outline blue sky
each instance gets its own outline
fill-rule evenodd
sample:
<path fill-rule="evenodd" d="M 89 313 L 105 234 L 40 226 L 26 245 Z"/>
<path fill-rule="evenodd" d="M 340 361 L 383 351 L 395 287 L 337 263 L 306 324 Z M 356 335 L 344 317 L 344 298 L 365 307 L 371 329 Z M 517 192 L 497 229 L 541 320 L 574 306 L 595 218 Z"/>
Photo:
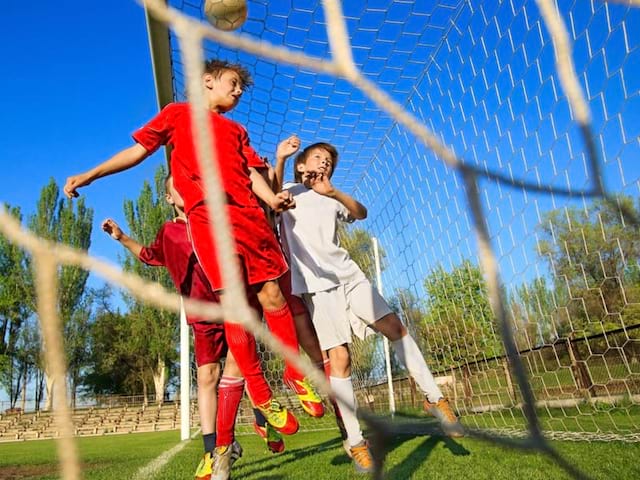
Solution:
<path fill-rule="evenodd" d="M 583 146 L 555 77 L 552 49 L 534 4 L 504 3 L 461 8 L 457 1 L 419 2 L 413 5 L 376 0 L 368 10 L 355 1 L 344 6 L 356 61 L 365 74 L 402 103 L 468 161 L 531 180 L 563 186 L 584 187 L 587 176 L 581 156 Z M 32 211 L 40 189 L 52 175 L 60 185 L 68 175 L 82 171 L 130 144 L 130 134 L 157 112 L 143 10 L 133 1 L 97 3 L 89 10 L 82 1 L 43 3 L 35 16 L 24 3 L 13 0 L 4 9 L 4 60 L 9 74 L 0 79 L 5 96 L 0 153 L 8 180 L 0 199 Z M 305 144 L 321 139 L 337 144 L 342 156 L 334 179 L 340 188 L 353 192 L 370 207 L 370 219 L 360 225 L 379 237 L 389 256 L 388 285 L 419 285 L 436 263 L 455 264 L 459 258 L 475 256 L 475 246 L 462 192 L 453 174 L 368 99 L 343 81 L 209 45 L 208 53 L 244 63 L 254 75 L 255 85 L 231 115 L 246 126 L 257 150 L 271 156 L 279 139 L 297 132 Z M 596 5 L 594 11 L 561 1 L 562 12 L 574 41 L 574 58 L 592 110 L 602 153 L 606 152 L 606 183 L 614 190 L 637 196 L 640 108 L 640 44 L 639 33 L 640 11 L 617 5 Z M 506 276 L 528 278 L 540 274 L 534 253 L 536 213 L 565 204 L 566 200 L 518 193 L 506 195 L 503 188 L 485 184 L 489 219 Z M 242 32 L 324 58 L 330 55 L 324 28 L 307 28 L 325 23 L 322 9 L 313 2 L 300 6 L 253 0 Z M 100 220 L 111 215 L 122 223 L 122 201 L 137 196 L 142 183 L 165 158 L 160 152 L 135 169 L 98 182 L 82 191 L 96 214 L 91 253 L 115 262 L 122 249 L 96 228 Z M 183 85 L 180 56 L 174 53 L 178 93 Z M 199 9 L 180 3 L 188 14 L 200 16 Z"/>
<path fill-rule="evenodd" d="M 55 2 L 38 2 L 37 8 L 27 2 L 10 0 L 3 3 L 2 52 L 4 74 L 0 78 L 0 88 L 3 93 L 3 111 L 0 121 L 0 156 L 4 170 L 4 187 L 0 196 L 0 201 L 21 206 L 24 212 L 33 212 L 40 189 L 53 177 L 61 187 L 69 175 L 85 170 L 132 143 L 130 134 L 157 112 L 156 100 L 143 9 L 134 1 L 94 2 L 67 0 Z M 96 214 L 91 253 L 115 262 L 122 248 L 98 229 L 98 223 L 109 215 L 124 223 L 122 204 L 125 198 L 136 198 L 144 178 L 152 178 L 152 172 L 165 157 L 157 154 L 135 170 L 120 174 L 85 188 L 83 192 Z"/>

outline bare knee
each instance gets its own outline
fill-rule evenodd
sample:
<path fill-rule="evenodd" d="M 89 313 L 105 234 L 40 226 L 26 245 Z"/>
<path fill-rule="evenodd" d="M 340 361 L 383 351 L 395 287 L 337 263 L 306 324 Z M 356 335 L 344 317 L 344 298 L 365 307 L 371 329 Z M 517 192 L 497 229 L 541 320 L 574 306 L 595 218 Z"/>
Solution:
<path fill-rule="evenodd" d="M 239 378 L 244 377 L 236 361 L 234 356 L 228 351 L 225 363 L 223 373 L 226 376 Z"/>
<path fill-rule="evenodd" d="M 264 283 L 257 293 L 258 299 L 264 310 L 273 310 L 278 309 L 285 305 L 286 301 L 281 291 L 277 281 L 269 281 Z"/>
<path fill-rule="evenodd" d="M 351 372 L 351 360 L 350 353 L 347 343 L 330 349 L 328 355 L 330 362 L 331 375 L 336 377 L 343 378 L 350 376 Z"/>
<path fill-rule="evenodd" d="M 215 389 L 219 379 L 220 373 L 220 363 L 216 362 L 203 365 L 198 367 L 197 372 L 197 380 L 198 388 L 207 390 L 211 389 Z"/>
<path fill-rule="evenodd" d="M 391 341 L 396 341 L 403 337 L 408 333 L 406 328 L 395 313 L 389 313 L 374 323 L 373 328 L 385 336 Z"/>

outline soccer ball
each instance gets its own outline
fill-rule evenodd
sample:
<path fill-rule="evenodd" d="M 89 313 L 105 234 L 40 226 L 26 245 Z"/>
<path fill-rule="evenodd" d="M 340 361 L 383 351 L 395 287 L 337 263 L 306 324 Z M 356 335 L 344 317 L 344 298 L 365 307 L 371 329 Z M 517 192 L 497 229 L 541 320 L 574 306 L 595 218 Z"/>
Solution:
<path fill-rule="evenodd" d="M 246 21 L 248 12 L 246 0 L 205 0 L 204 5 L 204 13 L 208 21 L 215 27 L 221 30 L 228 31 L 237 29 Z"/>

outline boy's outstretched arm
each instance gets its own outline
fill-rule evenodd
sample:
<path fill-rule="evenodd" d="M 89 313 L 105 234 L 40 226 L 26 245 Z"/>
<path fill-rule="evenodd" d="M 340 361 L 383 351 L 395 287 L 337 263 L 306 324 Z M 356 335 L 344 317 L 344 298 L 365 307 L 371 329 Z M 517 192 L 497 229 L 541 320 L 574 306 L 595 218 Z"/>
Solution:
<path fill-rule="evenodd" d="M 102 229 L 114 239 L 118 241 L 126 248 L 137 258 L 139 258 L 144 245 L 142 245 L 124 233 L 116 222 L 111 219 L 106 219 L 102 224 Z"/>
<path fill-rule="evenodd" d="M 294 134 L 282 141 L 278 146 L 276 152 L 275 176 L 274 185 L 274 190 L 276 193 L 281 191 L 284 179 L 284 169 L 286 161 L 290 156 L 297 152 L 300 146 L 300 140 L 298 136 Z"/>
<path fill-rule="evenodd" d="M 74 176 L 68 177 L 65 185 L 63 189 L 64 194 L 69 198 L 78 197 L 77 189 L 90 184 L 96 179 L 128 169 L 142 162 L 150 153 L 141 145 L 137 143 L 121 151 L 108 160 L 85 172 Z"/>

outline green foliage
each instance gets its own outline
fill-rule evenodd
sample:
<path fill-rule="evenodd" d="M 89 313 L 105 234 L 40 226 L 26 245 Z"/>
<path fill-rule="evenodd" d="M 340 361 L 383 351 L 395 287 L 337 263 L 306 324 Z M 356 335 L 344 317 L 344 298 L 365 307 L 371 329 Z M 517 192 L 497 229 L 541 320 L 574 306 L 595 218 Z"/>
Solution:
<path fill-rule="evenodd" d="M 0 235 L 0 354 L 13 351 L 22 322 L 33 310 L 33 298 L 31 284 L 31 277 L 27 262 L 26 254 L 22 249 L 11 243 L 4 237 Z M 22 216 L 19 208 L 4 204 L 6 211 L 21 222 Z"/>
<path fill-rule="evenodd" d="M 516 339 L 519 349 L 529 349 L 552 341 L 566 333 L 568 323 L 564 321 L 563 311 L 557 306 L 566 304 L 567 299 L 562 296 L 565 292 L 561 289 L 553 289 L 544 277 L 538 277 L 528 284 L 523 284 L 517 287 L 510 297 L 509 301 Z"/>
<path fill-rule="evenodd" d="M 565 302 L 558 307 L 565 308 L 567 314 L 560 320 L 559 333 L 563 335 L 569 332 L 575 336 L 588 335 L 640 323 L 640 286 L 639 280 L 640 229 L 625 220 L 618 207 L 633 213 L 637 217 L 640 212 L 630 197 L 619 196 L 614 203 L 603 200 L 597 200 L 583 208 L 566 208 L 547 212 L 538 228 L 542 238 L 538 244 L 539 254 L 548 264 L 554 279 L 554 289 Z"/>
<path fill-rule="evenodd" d="M 100 311 L 90 328 L 92 341 L 88 363 L 88 370 L 84 383 L 87 390 L 94 394 L 112 394 L 135 395 L 140 393 L 145 383 L 150 381 L 150 376 L 145 370 L 145 360 L 143 354 L 137 350 L 141 335 L 133 335 L 132 320 L 130 316 L 104 309 Z"/>
<path fill-rule="evenodd" d="M 376 279 L 375 260 L 374 256 L 372 236 L 366 230 L 358 228 L 346 229 L 343 224 L 339 224 L 338 233 L 340 244 L 349 254 L 352 259 L 360 268 L 364 273 L 371 283 L 375 283 Z M 381 270 L 384 270 L 384 260 L 386 255 L 383 249 L 379 246 L 379 251 Z"/>
<path fill-rule="evenodd" d="M 426 311 L 423 330 L 428 347 L 426 351 L 435 356 L 439 367 L 447 367 L 475 360 L 484 357 L 492 357 L 502 353 L 502 345 L 495 331 L 495 319 L 490 307 L 485 282 L 479 267 L 466 260 L 449 272 L 445 271 L 441 266 L 436 268 L 425 280 L 424 284 L 427 294 Z"/>
<path fill-rule="evenodd" d="M 175 346 L 177 342 L 179 327 L 177 315 L 142 303 L 131 297 L 125 297 L 130 307 L 128 327 L 129 329 L 128 348 L 132 348 L 141 359 L 136 364 L 140 368 L 139 377 L 144 379 L 149 373 L 158 379 L 164 364 L 170 368 L 177 358 Z M 152 243 L 163 224 L 173 216 L 173 209 L 164 199 L 164 180 L 166 176 L 166 169 L 162 164 L 155 173 L 154 189 L 146 180 L 136 201 L 125 200 L 124 210 L 130 232 L 130 236 L 146 246 Z M 171 291 L 175 288 L 166 269 L 146 266 L 127 251 L 123 264 L 125 270 L 135 273 L 148 280 L 159 283 Z M 161 397 L 164 392 L 155 392 Z"/>

